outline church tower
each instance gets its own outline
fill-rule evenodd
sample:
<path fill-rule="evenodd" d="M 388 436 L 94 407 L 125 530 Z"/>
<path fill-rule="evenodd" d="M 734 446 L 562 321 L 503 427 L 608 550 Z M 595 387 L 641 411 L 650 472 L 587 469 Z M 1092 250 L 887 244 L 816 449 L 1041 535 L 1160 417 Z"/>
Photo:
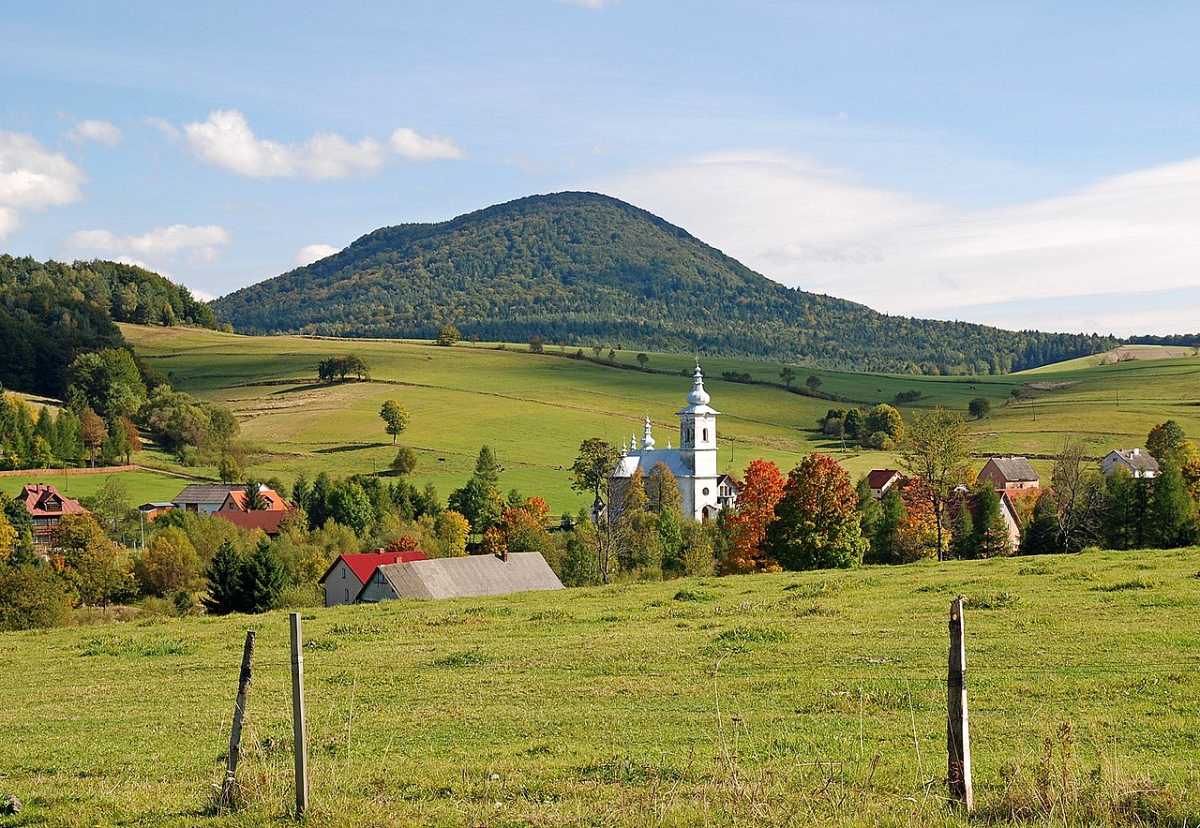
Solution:
<path fill-rule="evenodd" d="M 719 412 L 709 406 L 710 396 L 704 388 L 701 367 L 697 364 L 693 377 L 693 384 L 687 398 L 688 405 L 680 411 L 680 453 L 685 465 L 692 471 L 692 478 L 686 482 L 687 491 L 681 492 L 683 496 L 685 513 L 689 512 L 694 519 L 703 520 L 714 516 L 718 508 L 717 473 L 717 444 L 716 419 Z"/>

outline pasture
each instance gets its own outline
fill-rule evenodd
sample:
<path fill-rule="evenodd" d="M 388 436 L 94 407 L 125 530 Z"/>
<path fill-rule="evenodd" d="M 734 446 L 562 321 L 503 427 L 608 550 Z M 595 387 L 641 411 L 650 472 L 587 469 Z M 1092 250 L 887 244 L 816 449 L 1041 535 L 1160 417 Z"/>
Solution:
<path fill-rule="evenodd" d="M 397 398 L 412 412 L 412 423 L 399 440 L 418 452 L 417 483 L 433 482 L 443 497 L 468 477 L 480 444 L 492 444 L 503 465 L 502 486 L 545 497 L 556 512 L 579 509 L 586 499 L 570 489 L 567 472 L 581 440 L 593 435 L 627 443 L 650 415 L 660 447 L 677 440 L 677 412 L 690 385 L 686 376 L 629 370 L 561 357 L 558 346 L 547 345 L 547 355 L 530 354 L 524 346 L 461 343 L 449 349 L 412 341 L 321 339 L 289 336 L 249 337 L 212 331 L 123 325 L 123 332 L 139 353 L 181 389 L 230 405 L 242 422 L 244 436 L 256 447 L 251 471 L 262 478 L 277 475 L 285 480 L 326 471 L 338 475 L 386 470 L 395 453 L 376 413 L 384 399 Z M 1152 425 L 1175 417 L 1191 435 L 1200 434 L 1200 358 L 1189 357 L 1086 366 L 1066 362 L 1060 369 L 991 377 L 932 377 L 875 375 L 794 367 L 798 386 L 811 374 L 821 378 L 820 390 L 864 404 L 892 401 L 900 392 L 919 392 L 916 402 L 902 407 L 942 405 L 964 411 L 970 399 L 981 395 L 992 403 L 992 415 L 974 423 L 977 453 L 1019 453 L 1049 457 L 1068 436 L 1082 436 L 1095 456 L 1115 447 L 1140 446 Z M 721 470 L 737 472 L 756 456 L 773 460 L 786 470 L 812 450 L 832 452 L 853 475 L 896 462 L 893 454 L 844 447 L 815 431 L 816 419 L 838 404 L 772 387 L 722 380 L 723 372 L 749 373 L 754 379 L 778 382 L 781 364 L 705 357 L 706 385 L 718 410 Z M 371 366 L 371 382 L 316 385 L 315 363 L 328 355 L 359 353 Z M 688 355 L 650 354 L 649 368 L 689 371 L 693 360 Z M 636 366 L 634 351 L 615 354 L 617 364 Z M 1034 463 L 1047 474 L 1050 462 Z"/>
<path fill-rule="evenodd" d="M 24 485 L 34 483 L 46 483 L 54 485 L 61 493 L 73 498 L 93 496 L 110 479 L 115 478 L 125 485 L 130 503 L 136 506 L 147 502 L 171 500 L 190 480 L 177 476 L 143 469 L 110 473 L 88 473 L 83 469 L 65 469 L 44 473 L 26 471 L 19 474 L 0 476 L 0 495 L 11 497 L 17 494 Z"/>
<path fill-rule="evenodd" d="M 959 825 L 967 822 L 944 803 L 946 626 L 950 598 L 965 594 L 968 676 L 979 822 L 1005 825 L 1022 813 L 1030 824 L 1195 824 L 1200 814 L 1200 699 L 1194 691 L 1200 660 L 1200 553 L 1195 549 L 1025 558 L 633 584 L 450 602 L 401 602 L 305 611 L 305 660 L 312 773 L 312 825 Z M 22 667 L 0 671 L 0 714 L 0 787 L 25 800 L 27 812 L 0 825 L 258 825 L 284 818 L 290 805 L 291 741 L 286 612 L 262 615 L 161 619 L 0 635 L 4 661 Z M 220 777 L 245 629 L 259 634 L 241 779 L 246 812 L 228 817 L 205 817 L 212 786 Z"/>

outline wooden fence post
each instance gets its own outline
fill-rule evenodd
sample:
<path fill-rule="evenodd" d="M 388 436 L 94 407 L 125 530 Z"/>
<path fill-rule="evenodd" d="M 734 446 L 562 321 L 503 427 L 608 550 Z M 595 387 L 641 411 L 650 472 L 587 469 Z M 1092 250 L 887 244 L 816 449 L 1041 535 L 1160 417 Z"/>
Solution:
<path fill-rule="evenodd" d="M 218 812 L 222 812 L 233 806 L 237 767 L 240 757 L 240 747 L 246 703 L 252 677 L 252 662 L 255 640 L 255 632 L 248 629 L 245 640 L 229 745 L 226 770 L 218 802 Z"/>
<path fill-rule="evenodd" d="M 974 808 L 971 755 L 965 671 L 966 664 L 963 615 L 963 599 L 960 595 L 952 601 L 950 607 L 949 634 L 950 644 L 949 649 L 947 691 L 948 710 L 947 729 L 948 763 L 948 784 L 951 797 L 960 801 L 969 814 Z"/>
<path fill-rule="evenodd" d="M 303 819 L 308 809 L 309 791 L 307 769 L 308 760 L 303 687 L 303 666 L 301 620 L 300 613 L 292 612 L 290 616 L 293 718 L 293 732 L 295 764 L 296 819 Z"/>

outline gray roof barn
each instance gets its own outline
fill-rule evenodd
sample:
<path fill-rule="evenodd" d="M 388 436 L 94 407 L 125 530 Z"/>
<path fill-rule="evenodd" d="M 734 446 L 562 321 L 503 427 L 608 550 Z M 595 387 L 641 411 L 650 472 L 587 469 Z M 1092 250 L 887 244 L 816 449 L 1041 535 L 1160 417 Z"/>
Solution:
<path fill-rule="evenodd" d="M 360 591 L 357 600 L 370 603 L 398 598 L 435 599 L 499 595 L 530 591 L 563 589 L 563 585 L 540 553 L 512 553 L 505 561 L 493 555 L 478 555 L 381 565 Z"/>
<path fill-rule="evenodd" d="M 1012 482 L 1039 481 L 1039 477 L 1026 457 L 1018 456 L 1011 456 L 1007 457 L 994 457 L 989 460 L 1000 472 L 1007 481 Z"/>

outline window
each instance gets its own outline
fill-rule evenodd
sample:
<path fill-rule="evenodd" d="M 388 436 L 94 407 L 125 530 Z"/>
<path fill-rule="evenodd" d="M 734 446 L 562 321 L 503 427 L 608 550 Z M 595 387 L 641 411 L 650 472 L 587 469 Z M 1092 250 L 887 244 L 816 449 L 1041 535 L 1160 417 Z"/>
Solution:
<path fill-rule="evenodd" d="M 710 493 L 710 488 L 706 487 L 702 489 L 702 494 L 707 497 Z"/>
<path fill-rule="evenodd" d="M 703 437 L 703 441 L 706 442 L 708 441 L 708 430 L 706 427 L 702 432 Z"/>
<path fill-rule="evenodd" d="M 344 581 L 346 578 L 346 569 L 344 565 L 341 569 L 341 576 Z"/>

